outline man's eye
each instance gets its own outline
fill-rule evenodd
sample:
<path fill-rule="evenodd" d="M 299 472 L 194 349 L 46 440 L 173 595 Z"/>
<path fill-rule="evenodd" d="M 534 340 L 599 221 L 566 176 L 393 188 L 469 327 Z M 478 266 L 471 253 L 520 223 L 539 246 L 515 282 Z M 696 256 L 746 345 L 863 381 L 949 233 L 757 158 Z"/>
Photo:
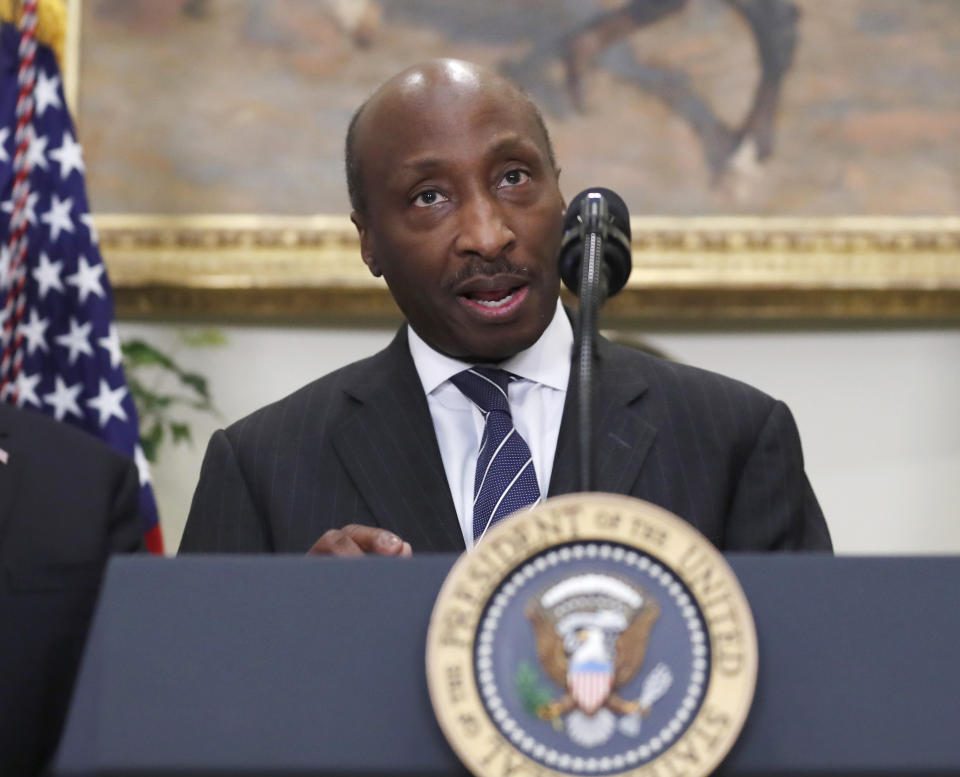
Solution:
<path fill-rule="evenodd" d="M 416 207 L 428 207 L 437 203 L 446 201 L 447 198 L 437 190 L 427 190 L 420 193 L 414 198 L 413 203 Z"/>
<path fill-rule="evenodd" d="M 516 186 L 526 182 L 530 177 L 528 173 L 521 169 L 513 169 L 504 174 L 503 178 L 501 180 L 501 186 Z"/>

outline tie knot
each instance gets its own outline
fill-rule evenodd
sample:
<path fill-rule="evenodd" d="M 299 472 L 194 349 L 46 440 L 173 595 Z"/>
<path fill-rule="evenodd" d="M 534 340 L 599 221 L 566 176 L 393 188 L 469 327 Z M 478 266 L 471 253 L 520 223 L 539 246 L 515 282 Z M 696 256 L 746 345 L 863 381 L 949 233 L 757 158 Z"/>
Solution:
<path fill-rule="evenodd" d="M 498 411 L 510 414 L 507 388 L 512 376 L 508 372 L 498 369 L 482 367 L 473 367 L 452 377 L 451 382 L 484 412 Z"/>

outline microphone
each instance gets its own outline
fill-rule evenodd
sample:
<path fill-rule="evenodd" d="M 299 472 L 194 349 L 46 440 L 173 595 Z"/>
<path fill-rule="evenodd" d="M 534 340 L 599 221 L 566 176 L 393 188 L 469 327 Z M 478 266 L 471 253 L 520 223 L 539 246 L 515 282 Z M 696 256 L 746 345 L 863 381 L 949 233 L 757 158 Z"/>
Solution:
<path fill-rule="evenodd" d="M 578 307 L 573 368 L 577 378 L 576 382 L 578 419 L 580 491 L 589 492 L 593 486 L 593 465 L 592 432 L 594 382 L 593 369 L 594 342 L 597 334 L 597 311 L 606 299 L 620 291 L 626 283 L 631 270 L 630 242 L 631 234 L 628 209 L 622 199 L 611 190 L 597 187 L 585 190 L 573 199 L 563 221 L 563 233 L 558 264 L 560 277 L 568 288 L 581 298 Z"/>
<path fill-rule="evenodd" d="M 602 251 L 600 266 L 601 300 L 614 296 L 625 286 L 632 268 L 630 247 L 631 233 L 628 209 L 621 197 L 609 189 L 593 186 L 576 195 L 567 210 L 563 223 L 563 235 L 559 255 L 559 273 L 564 284 L 576 295 L 580 295 L 584 246 L 594 238 L 599 238 Z"/>

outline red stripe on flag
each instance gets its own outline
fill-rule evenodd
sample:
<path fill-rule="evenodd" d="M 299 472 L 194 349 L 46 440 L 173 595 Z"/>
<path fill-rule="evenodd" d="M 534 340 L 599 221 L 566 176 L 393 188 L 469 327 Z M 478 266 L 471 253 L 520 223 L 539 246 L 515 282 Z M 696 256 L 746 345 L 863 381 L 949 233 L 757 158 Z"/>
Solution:
<path fill-rule="evenodd" d="M 160 526 L 156 525 L 145 533 L 145 539 L 147 548 L 150 553 L 158 555 L 162 555 L 164 551 L 163 541 Z"/>

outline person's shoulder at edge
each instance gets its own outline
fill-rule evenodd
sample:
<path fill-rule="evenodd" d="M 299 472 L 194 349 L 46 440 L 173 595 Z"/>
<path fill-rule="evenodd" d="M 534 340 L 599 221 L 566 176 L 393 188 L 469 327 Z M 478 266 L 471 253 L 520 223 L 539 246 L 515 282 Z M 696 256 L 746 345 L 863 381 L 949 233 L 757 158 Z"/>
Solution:
<path fill-rule="evenodd" d="M 608 343 L 610 361 L 617 365 L 613 370 L 614 380 L 636 380 L 638 375 L 648 385 L 643 397 L 660 411 L 658 416 L 690 423 L 725 449 L 741 478 L 752 483 L 773 483 L 778 487 L 788 487 L 795 491 L 795 510 L 782 522 L 784 543 L 774 549 L 832 552 L 832 540 L 821 509 L 805 474 L 799 432 L 790 410 L 784 402 L 743 381 L 701 368 L 676 362 L 623 344 Z M 771 479 L 769 470 L 762 469 L 771 463 L 784 479 Z M 748 517 L 755 515 L 754 504 L 741 511 Z M 758 465 L 764 474 L 758 481 L 752 480 L 758 477 Z M 758 449 L 765 455 L 758 458 L 755 453 Z M 748 520 L 739 525 L 748 526 L 752 522 Z"/>
<path fill-rule="evenodd" d="M 68 448 L 71 456 L 82 455 L 96 456 L 113 462 L 120 467 L 125 467 L 132 462 L 105 442 L 89 433 L 70 424 L 50 417 L 38 411 L 13 407 L 6 403 L 0 401 L 0 431 L 9 430 L 17 434 L 29 435 L 36 448 L 42 449 L 46 456 Z"/>
<path fill-rule="evenodd" d="M 663 390 L 662 401 L 669 402 L 674 396 L 669 392 L 697 388 L 695 393 L 685 394 L 686 400 L 698 404 L 710 403 L 731 396 L 739 396 L 748 401 L 743 407 L 763 417 L 781 401 L 762 390 L 739 379 L 701 367 L 674 360 L 668 356 L 651 353 L 637 347 L 606 340 L 605 349 L 612 379 L 635 379 L 639 375 L 649 388 Z"/>
<path fill-rule="evenodd" d="M 103 489 L 111 495 L 112 505 L 110 515 L 110 552 L 142 552 L 146 550 L 139 509 L 139 475 L 135 464 L 104 441 L 83 430 L 34 410 L 17 408 L 0 401 L 0 432 L 12 432 L 17 446 L 16 455 L 24 456 L 28 467 L 38 472 L 43 467 L 72 479 L 70 483 L 85 483 L 90 488 Z M 28 482 L 37 483 L 35 476 Z"/>

